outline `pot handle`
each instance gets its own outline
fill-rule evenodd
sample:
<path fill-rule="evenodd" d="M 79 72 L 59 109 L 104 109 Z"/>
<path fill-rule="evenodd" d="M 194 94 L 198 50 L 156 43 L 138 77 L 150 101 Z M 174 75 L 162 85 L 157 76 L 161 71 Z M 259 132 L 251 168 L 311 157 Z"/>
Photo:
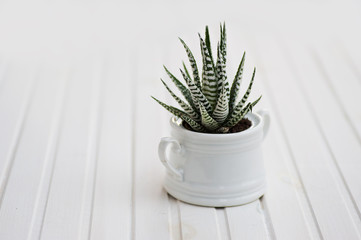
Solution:
<path fill-rule="evenodd" d="M 175 151 L 177 153 L 181 153 L 182 151 L 182 147 L 179 142 L 175 139 L 170 137 L 165 137 L 163 138 L 162 138 L 159 144 L 158 151 L 158 153 L 160 160 L 167 170 L 175 176 L 178 180 L 183 181 L 183 171 L 179 169 L 178 169 L 171 165 L 168 158 L 166 154 L 166 151 L 169 145 L 173 145 L 174 146 L 171 150 Z"/>
<path fill-rule="evenodd" d="M 264 122 L 263 133 L 264 138 L 266 137 L 269 130 L 271 118 L 270 119 L 270 114 L 268 110 L 264 109 L 261 110 L 257 112 L 261 117 L 262 117 Z"/>

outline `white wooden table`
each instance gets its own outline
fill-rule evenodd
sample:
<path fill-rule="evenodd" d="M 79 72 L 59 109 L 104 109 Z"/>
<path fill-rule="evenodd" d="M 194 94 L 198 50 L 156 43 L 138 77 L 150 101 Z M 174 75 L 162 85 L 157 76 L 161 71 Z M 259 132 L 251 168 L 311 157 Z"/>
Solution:
<path fill-rule="evenodd" d="M 263 239 L 329 239 L 346 240 L 361 239 L 361 32 L 360 1 L 289 2 L 285 1 L 248 3 L 223 2 L 139 3 L 89 2 L 78 1 L 73 3 L 25 2 L 0 2 L 0 240 L 46 239 L 52 240 L 93 239 L 138 239 L 142 240 L 193 239 L 216 240 Z M 232 78 L 244 50 L 247 51 L 245 83 L 249 81 L 253 66 L 257 66 L 257 74 L 251 99 L 264 95 L 256 109 L 267 108 L 273 113 L 271 129 L 263 146 L 267 174 L 268 188 L 266 195 L 258 201 L 242 206 L 227 208 L 210 208 L 193 206 L 179 201 L 168 195 L 161 186 L 164 170 L 157 157 L 157 147 L 160 137 L 168 135 L 168 122 L 170 115 L 151 99 L 151 94 L 165 101 L 171 101 L 158 78 L 167 79 L 162 68 L 163 63 L 176 73 L 186 55 L 177 37 L 182 36 L 200 61 L 197 32 L 203 33 L 205 24 L 209 24 L 214 46 L 218 35 L 218 23 L 223 20 L 227 22 L 229 59 L 228 75 Z"/>

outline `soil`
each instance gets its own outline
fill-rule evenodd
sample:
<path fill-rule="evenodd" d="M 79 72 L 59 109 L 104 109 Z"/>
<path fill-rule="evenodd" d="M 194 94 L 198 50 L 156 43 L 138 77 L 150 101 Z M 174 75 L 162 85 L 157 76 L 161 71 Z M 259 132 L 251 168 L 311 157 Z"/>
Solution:
<path fill-rule="evenodd" d="M 251 127 L 252 123 L 251 121 L 245 118 L 244 118 L 233 127 L 229 130 L 229 133 L 232 133 L 241 132 Z"/>
<path fill-rule="evenodd" d="M 234 126 L 230 129 L 229 130 L 227 133 L 234 133 L 241 132 L 251 127 L 252 123 L 251 121 L 246 118 L 244 118 L 240 121 Z M 187 130 L 194 131 L 190 126 L 189 124 L 183 121 L 182 125 L 183 125 Z"/>

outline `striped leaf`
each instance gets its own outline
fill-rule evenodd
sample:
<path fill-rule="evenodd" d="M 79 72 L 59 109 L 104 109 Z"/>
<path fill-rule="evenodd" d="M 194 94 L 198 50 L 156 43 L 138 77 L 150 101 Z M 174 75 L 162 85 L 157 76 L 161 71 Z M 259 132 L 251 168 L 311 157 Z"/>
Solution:
<path fill-rule="evenodd" d="M 176 96 L 173 92 L 161 78 L 162 83 L 171 95 L 178 103 L 191 118 L 197 121 L 200 120 L 200 116 L 187 104 L 177 96 Z"/>
<path fill-rule="evenodd" d="M 203 62 L 202 84 L 202 91 L 208 100 L 212 107 L 213 110 L 215 106 L 217 99 L 217 79 L 216 79 L 214 66 L 207 47 L 200 35 L 199 36 L 200 40 L 201 50 Z"/>
<path fill-rule="evenodd" d="M 185 87 L 175 76 L 171 73 L 170 72 L 165 66 L 163 66 L 166 72 L 170 78 L 179 90 L 190 105 L 193 109 L 193 110 L 197 112 L 198 110 L 195 104 L 194 104 L 190 90 Z"/>
<path fill-rule="evenodd" d="M 207 129 L 211 131 L 213 131 L 219 128 L 220 124 L 214 119 L 210 116 L 205 108 L 202 104 L 200 104 L 201 122 L 202 125 Z"/>
<path fill-rule="evenodd" d="M 241 83 L 242 82 L 243 70 L 245 59 L 245 51 L 243 55 L 243 56 L 238 68 L 237 72 L 233 81 L 232 86 L 230 91 L 229 108 L 232 111 L 235 105 L 238 95 Z"/>
<path fill-rule="evenodd" d="M 222 28 L 222 23 L 220 26 L 220 47 L 223 59 L 224 64 L 226 64 L 227 60 L 226 56 L 227 54 L 226 46 L 227 48 L 226 42 L 227 38 L 226 40 L 226 32 L 225 21 Z"/>
<path fill-rule="evenodd" d="M 255 76 L 255 68 L 253 74 L 251 81 L 247 90 L 243 97 L 234 108 L 235 109 L 230 110 L 231 114 L 228 118 L 227 120 L 231 118 L 232 118 L 233 113 L 236 113 L 236 115 L 241 111 L 248 98 L 251 91 L 252 85 L 253 85 L 253 81 Z"/>
<path fill-rule="evenodd" d="M 251 111 L 252 111 L 254 106 L 259 102 L 262 97 L 262 94 L 260 97 L 251 104 Z"/>
<path fill-rule="evenodd" d="M 227 92 L 225 86 L 225 84 L 223 84 L 223 85 L 220 96 L 219 96 L 217 104 L 215 109 L 212 115 L 215 120 L 219 123 L 223 123 L 226 119 L 229 113 L 229 107 L 228 103 Z"/>
<path fill-rule="evenodd" d="M 188 115 L 184 112 L 174 107 L 170 106 L 169 106 L 152 96 L 152 98 L 156 101 L 167 110 L 175 116 L 180 118 L 184 121 L 188 123 L 195 131 L 201 132 L 205 132 L 206 130 L 203 126 L 195 121 Z"/>
<path fill-rule="evenodd" d="M 218 90 L 217 96 L 219 97 L 221 93 L 223 86 L 226 83 L 227 79 L 226 70 L 226 66 L 223 60 L 222 54 L 220 50 L 220 46 L 218 44 L 217 49 L 217 59 L 216 72 L 216 76 L 218 80 L 217 82 L 218 88 L 217 92 Z"/>
<path fill-rule="evenodd" d="M 256 69 L 255 67 L 253 73 L 252 78 L 249 85 L 247 90 L 243 97 L 239 103 L 241 106 L 242 107 L 244 105 L 248 98 L 251 92 L 252 87 L 256 71 Z"/>
<path fill-rule="evenodd" d="M 208 26 L 206 26 L 205 31 L 205 43 L 209 53 L 211 60 L 214 66 L 213 56 L 212 55 L 212 51 L 210 39 L 209 30 Z"/>
<path fill-rule="evenodd" d="M 241 104 L 238 104 L 237 106 L 232 113 L 228 121 L 223 126 L 231 128 L 232 127 L 238 123 L 250 110 L 252 112 L 253 107 L 259 102 L 262 97 L 261 95 L 259 98 L 252 103 L 248 103 L 245 108 L 242 109 Z"/>
<path fill-rule="evenodd" d="M 204 106 L 207 111 L 207 112 L 211 113 L 212 112 L 212 108 L 206 97 L 204 95 L 197 87 L 187 76 L 180 68 L 180 70 L 190 90 L 193 101 L 198 110 L 200 110 L 200 103 Z"/>
<path fill-rule="evenodd" d="M 192 79 L 186 66 L 184 62 L 182 62 L 183 67 L 184 71 L 186 74 L 188 78 L 192 80 Z"/>
<path fill-rule="evenodd" d="M 237 105 L 237 106 L 232 113 L 229 119 L 223 126 L 224 127 L 228 127 L 230 128 L 237 124 L 251 109 L 251 103 L 248 103 L 246 107 L 242 109 L 242 108 Z"/>
<path fill-rule="evenodd" d="M 228 80 L 227 82 L 226 80 L 225 87 L 227 95 L 227 102 L 229 102 L 230 98 L 230 92 Z"/>
<path fill-rule="evenodd" d="M 201 83 L 200 79 L 197 65 L 194 57 L 191 51 L 184 41 L 180 38 L 179 39 L 183 45 L 185 49 L 188 56 L 189 62 L 191 66 L 193 75 L 194 82 L 196 86 L 200 89 L 201 89 Z"/>

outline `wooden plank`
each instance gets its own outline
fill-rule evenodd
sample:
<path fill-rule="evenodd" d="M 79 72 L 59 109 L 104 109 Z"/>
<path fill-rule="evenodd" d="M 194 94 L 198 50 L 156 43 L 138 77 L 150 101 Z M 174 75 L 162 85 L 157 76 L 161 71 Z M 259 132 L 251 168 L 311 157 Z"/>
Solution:
<path fill-rule="evenodd" d="M 134 193 L 133 212 L 134 216 L 133 239 L 168 239 L 170 235 L 168 223 L 168 210 L 167 195 L 162 186 L 163 174 L 164 172 L 163 167 L 160 163 L 157 156 L 157 148 L 160 137 L 159 124 L 160 115 L 158 113 L 160 109 L 149 97 L 149 93 L 157 93 L 156 88 L 144 85 L 141 87 L 137 88 L 136 113 L 136 118 L 133 120 L 136 127 L 135 131 L 134 150 L 134 182 Z"/>
<path fill-rule="evenodd" d="M 275 122 L 276 117 L 272 117 L 272 125 L 263 148 L 264 152 L 267 175 L 267 191 L 262 200 L 269 217 L 268 221 L 271 225 L 276 239 L 320 239 L 317 227 L 317 223 L 314 222 L 312 214 L 304 188 L 298 172 L 292 161 L 292 157 L 287 148 L 287 144 L 280 134 L 281 130 L 279 126 L 279 123 Z M 267 101 L 266 97 L 262 100 Z"/>
<path fill-rule="evenodd" d="M 136 58 L 131 59 L 132 68 L 131 72 L 132 76 L 132 89 L 133 93 L 132 106 L 133 111 L 132 122 L 132 135 L 133 133 L 132 146 L 133 161 L 132 172 L 133 176 L 132 183 L 133 198 L 132 199 L 132 239 L 170 239 L 171 233 L 169 223 L 169 217 L 168 197 L 166 192 L 163 188 L 164 169 L 158 158 L 157 151 L 159 142 L 162 135 L 162 122 L 160 112 L 163 111 L 155 101 L 150 98 L 150 95 L 159 96 L 160 90 L 159 81 L 162 67 L 160 46 L 148 39 L 148 44 L 153 48 L 146 48 L 146 46 L 139 47 L 138 52 L 134 53 Z"/>
<path fill-rule="evenodd" d="M 348 201 L 346 204 L 341 190 L 344 186 L 332 160 L 332 156 L 328 149 L 326 144 L 321 136 L 313 115 L 295 83 L 295 77 L 288 68 L 284 58 L 279 55 L 279 50 L 275 41 L 270 35 L 260 36 L 256 40 L 260 55 L 258 60 L 260 65 L 266 70 L 268 78 L 266 82 L 268 93 L 272 98 L 272 102 L 279 117 L 280 122 L 294 157 L 294 160 L 299 172 L 309 200 L 323 237 L 327 239 L 339 239 L 343 238 L 352 239 L 359 239 L 359 234 L 355 226 L 354 220 L 348 212 L 350 211 Z M 332 199 L 332 201 L 325 201 L 325 199 Z M 307 126 L 307 128 L 299 127 L 301 126 Z M 267 38 L 267 42 L 262 40 Z"/>
<path fill-rule="evenodd" d="M 331 76 L 339 76 L 346 71 L 345 67 L 330 68 L 324 69 L 324 75 L 320 69 L 326 64 L 330 64 L 330 60 L 324 61 L 327 58 L 338 59 L 337 55 L 330 55 L 330 53 L 335 53 L 330 46 L 326 55 L 326 51 L 320 52 L 319 59 L 322 59 L 323 66 L 314 62 L 318 61 L 311 54 L 299 47 L 295 48 L 288 47 L 290 50 L 289 58 L 293 63 L 296 55 L 298 60 L 294 67 L 294 71 L 298 77 L 298 82 L 305 98 L 308 100 L 313 109 L 312 113 L 317 117 L 317 122 L 323 136 L 333 156 L 334 163 L 339 173 L 343 183 L 344 187 L 340 189 L 342 195 L 350 205 L 350 213 L 353 217 L 355 223 L 360 223 L 361 195 L 361 177 L 358 170 L 361 166 L 360 158 L 361 154 L 361 144 L 357 134 L 345 115 L 344 106 L 338 100 L 333 91 L 323 91 L 321 95 L 318 89 L 330 89 L 329 83 Z M 346 78 L 343 81 L 346 86 L 350 78 Z M 300 74 L 304 69 L 308 69 L 307 74 Z M 344 65 L 343 61 L 338 61 L 340 65 Z M 325 50 L 323 47 L 317 48 Z M 354 97 L 360 98 L 360 95 Z M 361 224 L 357 226 L 361 228 Z"/>
<path fill-rule="evenodd" d="M 131 182 L 132 140 L 132 103 L 131 81 L 130 71 L 131 67 L 128 61 L 127 55 L 120 55 L 121 57 L 111 57 L 107 66 L 107 73 L 104 80 L 105 84 L 104 97 L 104 107 L 101 128 L 99 152 L 99 160 L 97 172 L 93 216 L 91 234 L 91 239 L 130 239 L 131 229 L 131 194 L 132 190 Z"/>
<path fill-rule="evenodd" d="M 357 73 L 352 69 L 352 65 L 347 62 L 345 58 L 343 58 L 342 48 L 338 49 L 332 42 L 326 42 L 314 49 L 313 59 L 315 63 L 320 71 L 321 75 L 326 81 L 326 85 L 333 95 L 336 105 L 340 107 L 344 116 L 348 122 L 348 123 L 358 134 L 358 139 L 361 144 L 361 125 L 359 124 L 361 117 L 361 109 L 359 106 L 359 97 L 361 90 L 361 82 Z"/>
<path fill-rule="evenodd" d="M 227 218 L 228 216 L 229 227 L 231 239 L 269 239 L 268 232 L 267 234 L 265 223 L 263 219 L 264 214 L 261 208 L 260 201 L 256 200 L 257 201 L 240 206 L 226 208 Z"/>
<path fill-rule="evenodd" d="M 175 240 L 179 240 L 183 239 L 182 236 L 182 229 L 180 217 L 179 200 L 178 200 L 174 198 L 170 195 L 168 195 L 169 211 L 168 210 L 169 215 L 169 219 L 170 235 L 171 233 L 170 239 Z"/>
<path fill-rule="evenodd" d="M 91 216 L 92 194 L 93 189 L 92 182 L 96 158 L 94 150 L 90 147 L 96 146 L 96 135 L 94 132 L 98 126 L 96 118 L 99 105 L 96 92 L 98 84 L 96 83 L 99 73 L 92 71 L 99 71 L 99 66 L 89 64 L 89 60 L 83 63 L 78 65 L 71 78 L 67 100 L 65 107 L 65 116 L 60 137 L 56 160 L 54 167 L 54 172 L 51 178 L 51 185 L 46 204 L 46 209 L 40 236 L 43 239 L 73 239 L 87 235 L 89 228 L 89 216 Z"/>
<path fill-rule="evenodd" d="M 67 68 L 60 70 L 64 72 L 58 73 L 59 78 L 55 78 L 55 81 L 57 81 L 58 88 L 58 92 L 55 104 L 54 105 L 54 111 L 52 119 L 50 132 L 48 140 L 47 145 L 44 149 L 46 150 L 44 160 L 41 167 L 39 165 L 39 169 L 41 169 L 40 180 L 38 183 L 37 189 L 34 193 L 36 197 L 32 211 L 32 217 L 28 232 L 27 239 L 39 239 L 41 232 L 47 199 L 54 167 L 57 150 L 58 142 L 63 119 L 64 115 L 64 102 L 65 102 L 69 76 L 70 72 Z M 52 74 L 58 71 L 52 71 L 51 74 L 47 73 L 47 78 L 52 78 Z M 47 86 L 41 86 L 44 88 L 48 91 Z M 48 99 L 44 100 L 48 102 Z"/>
<path fill-rule="evenodd" d="M 269 108 L 271 115 L 271 126 L 263 144 L 263 153 L 267 176 L 267 191 L 262 200 L 265 210 L 266 224 L 270 224 L 269 231 L 277 239 L 320 239 L 320 236 L 317 227 L 317 223 L 313 220 L 312 208 L 310 208 L 303 184 L 297 169 L 292 160 L 292 153 L 287 147 L 287 143 L 282 135 L 282 129 L 279 122 L 277 121 L 278 117 L 271 103 L 271 100 L 265 86 L 261 81 L 268 78 L 263 69 L 259 67 L 257 73 L 257 80 L 259 80 L 259 86 L 256 85 L 255 92 L 263 92 L 262 100 L 259 104 L 258 109 Z M 285 228 L 286 224 L 289 227 Z M 255 94 L 256 96 L 261 93 Z M 289 224 L 291 221 L 293 224 Z"/>
<path fill-rule="evenodd" d="M 219 232 L 220 238 L 218 239 L 225 240 L 231 240 L 231 236 L 230 232 L 228 219 L 226 211 L 226 208 L 216 208 L 217 220 L 217 221 L 219 228 Z"/>
<path fill-rule="evenodd" d="M 1 134 L 0 143 L 0 206 L 2 201 L 7 183 L 10 174 L 17 149 L 22 133 L 24 122 L 25 122 L 33 94 L 33 84 L 34 78 L 29 78 L 26 76 L 33 76 L 34 72 L 27 69 L 21 69 L 21 72 L 13 66 L 10 66 L 8 75 L 6 80 L 3 80 L 3 86 L 0 92 L 0 136 Z"/>
<path fill-rule="evenodd" d="M 35 89 L 33 101 L 29 109 L 29 113 L 24 124 L 23 129 L 13 161 L 12 171 L 7 183 L 5 195 L 2 202 L 0 220 L 0 235 L 2 239 L 26 239 L 32 230 L 33 224 L 33 212 L 38 200 L 37 190 L 40 182 L 42 181 L 42 171 L 44 163 L 48 160 L 46 149 L 54 120 L 54 116 L 57 117 L 55 105 L 61 88 L 61 83 L 56 79 L 49 80 L 48 76 L 48 72 L 38 78 L 40 78 Z"/>
<path fill-rule="evenodd" d="M 182 235 L 183 239 L 207 239 L 211 240 L 214 239 L 218 240 L 223 238 L 220 234 L 220 227 L 218 226 L 217 215 L 215 208 L 207 207 L 202 207 L 189 204 L 183 202 L 179 202 Z"/>

